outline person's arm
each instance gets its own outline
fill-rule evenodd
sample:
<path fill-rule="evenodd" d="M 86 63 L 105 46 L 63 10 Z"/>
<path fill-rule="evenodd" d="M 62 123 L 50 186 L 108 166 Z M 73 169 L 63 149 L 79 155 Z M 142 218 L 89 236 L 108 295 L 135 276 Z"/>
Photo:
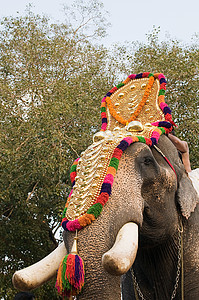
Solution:
<path fill-rule="evenodd" d="M 179 150 L 182 153 L 189 152 L 189 150 L 187 142 L 183 141 L 182 141 L 177 137 L 171 134 L 168 134 L 168 136 L 169 138 L 176 147 L 178 151 Z"/>
<path fill-rule="evenodd" d="M 182 141 L 178 138 L 175 136 L 171 134 L 168 134 L 169 139 L 171 140 L 177 149 L 178 150 L 180 151 L 182 155 L 182 159 L 186 172 L 191 172 L 191 168 L 189 156 L 189 150 L 188 143 L 186 141 Z"/>
<path fill-rule="evenodd" d="M 187 173 L 191 172 L 191 167 L 189 157 L 189 152 L 185 152 L 183 153 L 182 154 L 182 159 L 185 169 Z"/>

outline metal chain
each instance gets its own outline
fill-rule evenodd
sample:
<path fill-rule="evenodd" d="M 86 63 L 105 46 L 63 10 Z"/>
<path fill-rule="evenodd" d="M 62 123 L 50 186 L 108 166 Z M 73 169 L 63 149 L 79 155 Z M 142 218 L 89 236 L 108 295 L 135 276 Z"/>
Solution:
<path fill-rule="evenodd" d="M 177 268 L 177 272 L 175 282 L 174 289 L 171 296 L 171 300 L 172 300 L 175 298 L 179 282 L 181 270 L 182 250 L 181 252 L 182 246 L 182 237 L 183 229 L 182 224 L 180 229 L 179 227 L 178 244 L 178 257 Z M 139 300 L 139 298 L 143 300 L 146 300 L 143 295 L 140 288 L 133 270 L 133 268 L 131 268 L 131 272 L 133 281 L 135 294 L 136 300 Z M 182 295 L 182 300 L 183 300 L 184 297 Z M 139 297 L 137 296 L 139 295 Z"/>
<path fill-rule="evenodd" d="M 182 245 L 181 241 L 182 229 L 179 229 L 179 233 L 178 240 L 179 241 L 178 248 L 178 257 L 177 270 L 177 274 L 176 278 L 173 292 L 171 298 L 171 300 L 175 298 L 179 282 L 181 270 L 181 253 L 182 255 L 181 250 Z"/>
<path fill-rule="evenodd" d="M 133 269 L 132 267 L 131 272 L 133 281 L 135 294 L 136 300 L 139 300 L 137 293 L 138 293 L 141 299 L 144 300 L 146 299 L 144 297 L 137 282 L 137 280 L 133 270 Z"/>

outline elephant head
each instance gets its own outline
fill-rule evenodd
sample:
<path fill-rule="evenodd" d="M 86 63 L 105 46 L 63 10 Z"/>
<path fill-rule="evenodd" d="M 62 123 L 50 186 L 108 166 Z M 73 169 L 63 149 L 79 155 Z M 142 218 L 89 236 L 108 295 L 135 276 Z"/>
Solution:
<path fill-rule="evenodd" d="M 94 222 L 79 231 L 78 240 L 79 255 L 83 258 L 85 265 L 85 287 L 77 299 L 105 299 L 114 300 L 121 299 L 121 284 L 120 275 L 122 275 L 122 291 L 123 299 L 136 299 L 136 292 L 143 299 L 172 299 L 173 295 L 180 299 L 182 292 L 177 284 L 182 276 L 177 275 L 180 271 L 180 263 L 184 262 L 184 287 L 185 299 L 196 299 L 199 292 L 197 287 L 199 278 L 199 254 L 198 223 L 199 219 L 198 198 L 190 180 L 187 176 L 176 149 L 167 136 L 163 135 L 159 138 L 158 145 L 159 151 L 139 141 L 130 145 L 121 156 L 118 169 L 113 182 L 111 195 L 102 212 Z M 58 248 L 59 254 L 51 254 L 54 258 L 48 257 L 40 264 L 15 273 L 13 279 L 15 286 L 23 290 L 34 288 L 46 281 L 55 274 L 60 257 L 64 254 L 66 248 L 68 253 L 72 247 L 74 236 L 73 232 L 64 231 L 64 245 Z M 51 260 L 56 262 L 49 273 L 49 266 Z M 44 276 L 39 277 L 36 267 L 39 267 Z M 182 260 L 182 243 L 183 238 L 184 251 Z M 133 264 L 133 272 L 129 271 Z M 183 230 L 183 234 L 178 232 Z"/>

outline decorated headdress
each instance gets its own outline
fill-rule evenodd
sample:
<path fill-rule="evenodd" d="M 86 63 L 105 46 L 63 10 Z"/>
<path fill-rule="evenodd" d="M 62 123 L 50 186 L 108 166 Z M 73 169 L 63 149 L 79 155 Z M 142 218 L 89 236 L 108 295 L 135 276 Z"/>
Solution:
<path fill-rule="evenodd" d="M 63 213 L 62 226 L 64 230 L 71 231 L 77 231 L 90 224 L 101 214 L 103 207 L 109 199 L 115 175 L 117 171 L 120 159 L 125 149 L 134 142 L 141 142 L 151 146 L 157 145 L 160 135 L 169 133 L 175 124 L 173 122 L 170 109 L 164 100 L 166 87 L 166 80 L 163 74 L 160 73 L 154 74 L 147 72 L 145 73 L 129 75 L 125 81 L 111 89 L 102 100 L 101 105 L 101 116 L 102 122 L 101 131 L 97 133 L 93 136 L 93 144 L 87 148 L 73 164 L 70 171 L 70 176 L 73 187 L 70 193 Z M 76 236 L 74 245 L 71 253 L 64 258 L 59 267 L 56 285 L 59 293 L 62 295 L 74 295 L 74 289 L 78 293 L 81 289 L 84 283 L 84 268 L 82 259 L 77 254 Z"/>

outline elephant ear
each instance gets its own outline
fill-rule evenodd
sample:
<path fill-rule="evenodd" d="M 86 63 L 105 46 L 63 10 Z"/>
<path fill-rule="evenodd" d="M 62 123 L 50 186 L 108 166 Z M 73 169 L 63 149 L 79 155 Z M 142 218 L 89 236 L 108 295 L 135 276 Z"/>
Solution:
<path fill-rule="evenodd" d="M 195 210 L 196 206 L 199 202 L 199 197 L 194 187 L 193 186 L 191 181 L 187 174 L 184 172 L 179 182 L 178 193 L 177 191 L 178 202 L 180 205 L 181 211 L 183 216 L 187 219 L 190 217 L 191 213 Z"/>

